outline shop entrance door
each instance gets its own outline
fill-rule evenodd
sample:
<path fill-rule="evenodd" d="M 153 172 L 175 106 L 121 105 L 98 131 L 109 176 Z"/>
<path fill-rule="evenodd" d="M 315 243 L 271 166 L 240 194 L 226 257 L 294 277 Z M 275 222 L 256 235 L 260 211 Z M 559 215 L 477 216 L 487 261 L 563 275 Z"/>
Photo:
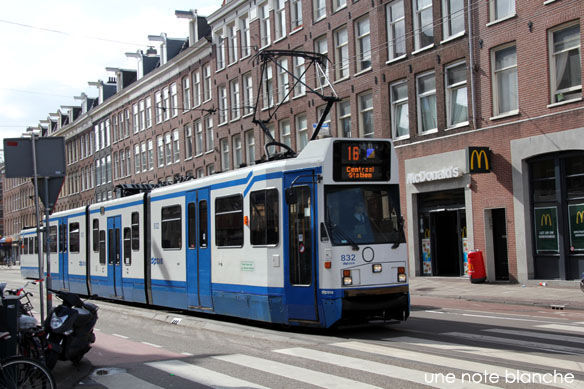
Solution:
<path fill-rule="evenodd" d="M 431 212 L 431 222 L 433 233 L 433 250 L 436 263 L 436 271 L 435 275 L 440 276 L 460 276 L 462 273 L 461 248 L 461 244 L 458 231 L 460 231 L 457 211 L 448 211 L 435 212 Z"/>
<path fill-rule="evenodd" d="M 495 267 L 495 276 L 496 280 L 509 280 L 507 248 L 507 237 L 505 215 L 505 209 L 501 208 L 499 209 L 493 209 L 491 214 L 492 216 L 493 240 Z"/>

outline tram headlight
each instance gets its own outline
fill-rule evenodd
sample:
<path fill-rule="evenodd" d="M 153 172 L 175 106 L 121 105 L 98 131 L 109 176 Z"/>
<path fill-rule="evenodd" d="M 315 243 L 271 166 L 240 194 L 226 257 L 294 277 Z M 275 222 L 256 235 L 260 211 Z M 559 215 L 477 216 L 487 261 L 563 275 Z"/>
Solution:
<path fill-rule="evenodd" d="M 343 286 L 349 286 L 353 284 L 351 273 L 351 271 L 349 270 L 343 270 Z"/>
<path fill-rule="evenodd" d="M 407 281 L 407 277 L 405 271 L 405 267 L 398 267 L 398 282 L 400 282 L 404 283 Z"/>
<path fill-rule="evenodd" d="M 374 264 L 373 263 L 372 268 L 373 273 L 378 273 L 382 272 L 382 264 Z"/>

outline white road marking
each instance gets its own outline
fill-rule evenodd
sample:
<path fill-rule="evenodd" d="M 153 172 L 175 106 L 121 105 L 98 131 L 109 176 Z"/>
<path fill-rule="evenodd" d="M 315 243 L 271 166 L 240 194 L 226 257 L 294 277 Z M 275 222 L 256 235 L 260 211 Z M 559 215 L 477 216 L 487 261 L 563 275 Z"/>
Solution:
<path fill-rule="evenodd" d="M 190 357 L 194 356 L 195 355 L 187 352 L 182 352 L 181 355 L 184 355 Z"/>
<path fill-rule="evenodd" d="M 276 352 L 293 356 L 331 364 L 385 376 L 392 378 L 399 379 L 438 388 L 467 388 L 469 383 L 465 383 L 458 379 L 453 383 L 432 382 L 432 377 L 434 373 L 430 373 L 422 371 L 366 360 L 304 348 L 289 348 L 291 349 L 273 350 Z M 473 385 L 473 388 L 490 388 L 491 386 L 480 384 Z"/>
<path fill-rule="evenodd" d="M 342 388 L 355 388 L 372 389 L 377 387 L 361 382 L 308 369 L 269 360 L 241 354 L 232 354 L 234 355 L 216 356 L 213 358 L 243 366 L 247 368 L 251 368 L 273 374 L 296 380 L 302 382 L 325 388 L 333 388 L 337 389 Z"/>
<path fill-rule="evenodd" d="M 543 343 L 528 341 L 517 339 L 505 338 L 485 335 L 464 333 L 460 332 L 448 332 L 442 334 L 456 337 L 457 338 L 467 339 L 475 341 L 482 341 L 507 345 L 512 345 L 539 350 L 545 350 L 555 352 L 560 352 L 578 354 L 582 354 L 583 350 L 580 348 Z"/>
<path fill-rule="evenodd" d="M 143 341 L 140 343 L 153 347 L 158 348 L 162 348 L 162 346 L 155 344 Z"/>
<path fill-rule="evenodd" d="M 504 359 L 512 361 L 516 363 L 519 361 L 523 363 L 541 365 L 547 368 L 555 368 L 563 371 L 580 372 L 584 371 L 584 362 L 580 362 L 563 359 L 530 354 L 530 353 L 510 351 L 506 350 L 493 348 L 472 346 L 423 339 L 404 336 L 388 339 L 393 342 L 405 342 L 414 345 L 418 345 L 443 350 L 453 351 L 489 357 L 499 359 Z"/>
<path fill-rule="evenodd" d="M 523 321 L 532 322 L 536 322 L 541 323 L 541 320 L 529 319 L 525 319 L 506 317 L 489 315 L 469 314 L 460 314 L 463 316 L 469 317 L 488 318 L 504 320 Z"/>
<path fill-rule="evenodd" d="M 445 314 L 445 312 L 441 311 L 430 310 L 426 310 L 423 312 L 432 313 L 441 314 Z"/>
<path fill-rule="evenodd" d="M 110 375 L 92 375 L 92 380 L 93 380 L 109 389 L 125 388 L 126 389 L 163 389 L 162 387 L 152 384 L 146 381 L 124 372 Z"/>
<path fill-rule="evenodd" d="M 580 343 L 584 344 L 584 338 L 580 337 L 566 335 L 554 334 L 550 334 L 532 331 L 526 331 L 506 329 L 487 329 L 483 331 L 489 332 L 505 334 L 509 335 L 513 335 L 543 339 L 569 342 L 576 343 Z"/>
<path fill-rule="evenodd" d="M 548 324 L 544 325 L 541 325 L 535 326 L 539 328 L 552 329 L 566 331 L 571 332 L 584 333 L 584 327 L 580 327 L 568 325 L 554 324 Z"/>
<path fill-rule="evenodd" d="M 214 388 L 250 388 L 267 389 L 266 387 L 211 370 L 184 362 L 177 360 L 169 360 L 164 361 L 145 363 L 149 366 L 180 377 L 192 381 Z"/>
<path fill-rule="evenodd" d="M 523 370 L 511 369 L 501 366 L 496 365 L 470 361 L 461 359 L 428 354 L 429 353 L 413 351 L 373 344 L 353 341 L 345 342 L 331 344 L 331 345 L 353 350 L 381 355 L 388 357 L 404 359 L 434 365 L 448 367 L 452 369 L 458 369 L 478 373 L 482 376 L 480 381 L 477 377 L 474 382 L 472 376 L 467 379 L 465 375 L 465 381 L 470 383 L 475 382 L 483 382 L 491 383 L 485 375 L 486 374 L 490 375 L 495 374 L 503 380 L 510 371 L 517 376 L 524 373 L 528 374 L 532 376 L 537 373 Z M 575 381 L 574 384 L 560 383 L 550 384 L 550 386 L 565 388 L 584 387 L 584 381 Z"/>
<path fill-rule="evenodd" d="M 123 335 L 117 334 L 116 335 L 115 333 L 111 335 L 114 336 L 124 339 L 129 339 L 129 337 Z"/>

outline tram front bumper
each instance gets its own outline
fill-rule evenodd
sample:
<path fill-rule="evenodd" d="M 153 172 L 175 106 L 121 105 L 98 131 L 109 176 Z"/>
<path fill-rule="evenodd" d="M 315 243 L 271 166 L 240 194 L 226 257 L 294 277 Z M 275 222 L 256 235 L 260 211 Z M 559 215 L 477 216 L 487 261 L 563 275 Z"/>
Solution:
<path fill-rule="evenodd" d="M 373 317 L 382 316 L 385 318 L 404 320 L 409 316 L 409 289 L 408 285 L 401 285 L 393 287 L 376 288 L 368 289 L 350 289 L 344 291 L 344 296 L 342 300 L 342 309 L 344 317 L 357 316 L 364 316 Z"/>

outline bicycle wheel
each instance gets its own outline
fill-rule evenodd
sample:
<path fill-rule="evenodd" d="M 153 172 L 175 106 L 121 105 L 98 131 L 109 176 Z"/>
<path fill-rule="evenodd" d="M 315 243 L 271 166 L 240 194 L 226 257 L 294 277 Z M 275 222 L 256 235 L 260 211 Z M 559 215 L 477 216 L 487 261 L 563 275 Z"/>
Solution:
<path fill-rule="evenodd" d="M 56 389 L 56 383 L 50 371 L 39 362 L 29 359 L 21 357 L 13 357 L 2 362 L 0 369 L 0 388 L 5 389 Z"/>

